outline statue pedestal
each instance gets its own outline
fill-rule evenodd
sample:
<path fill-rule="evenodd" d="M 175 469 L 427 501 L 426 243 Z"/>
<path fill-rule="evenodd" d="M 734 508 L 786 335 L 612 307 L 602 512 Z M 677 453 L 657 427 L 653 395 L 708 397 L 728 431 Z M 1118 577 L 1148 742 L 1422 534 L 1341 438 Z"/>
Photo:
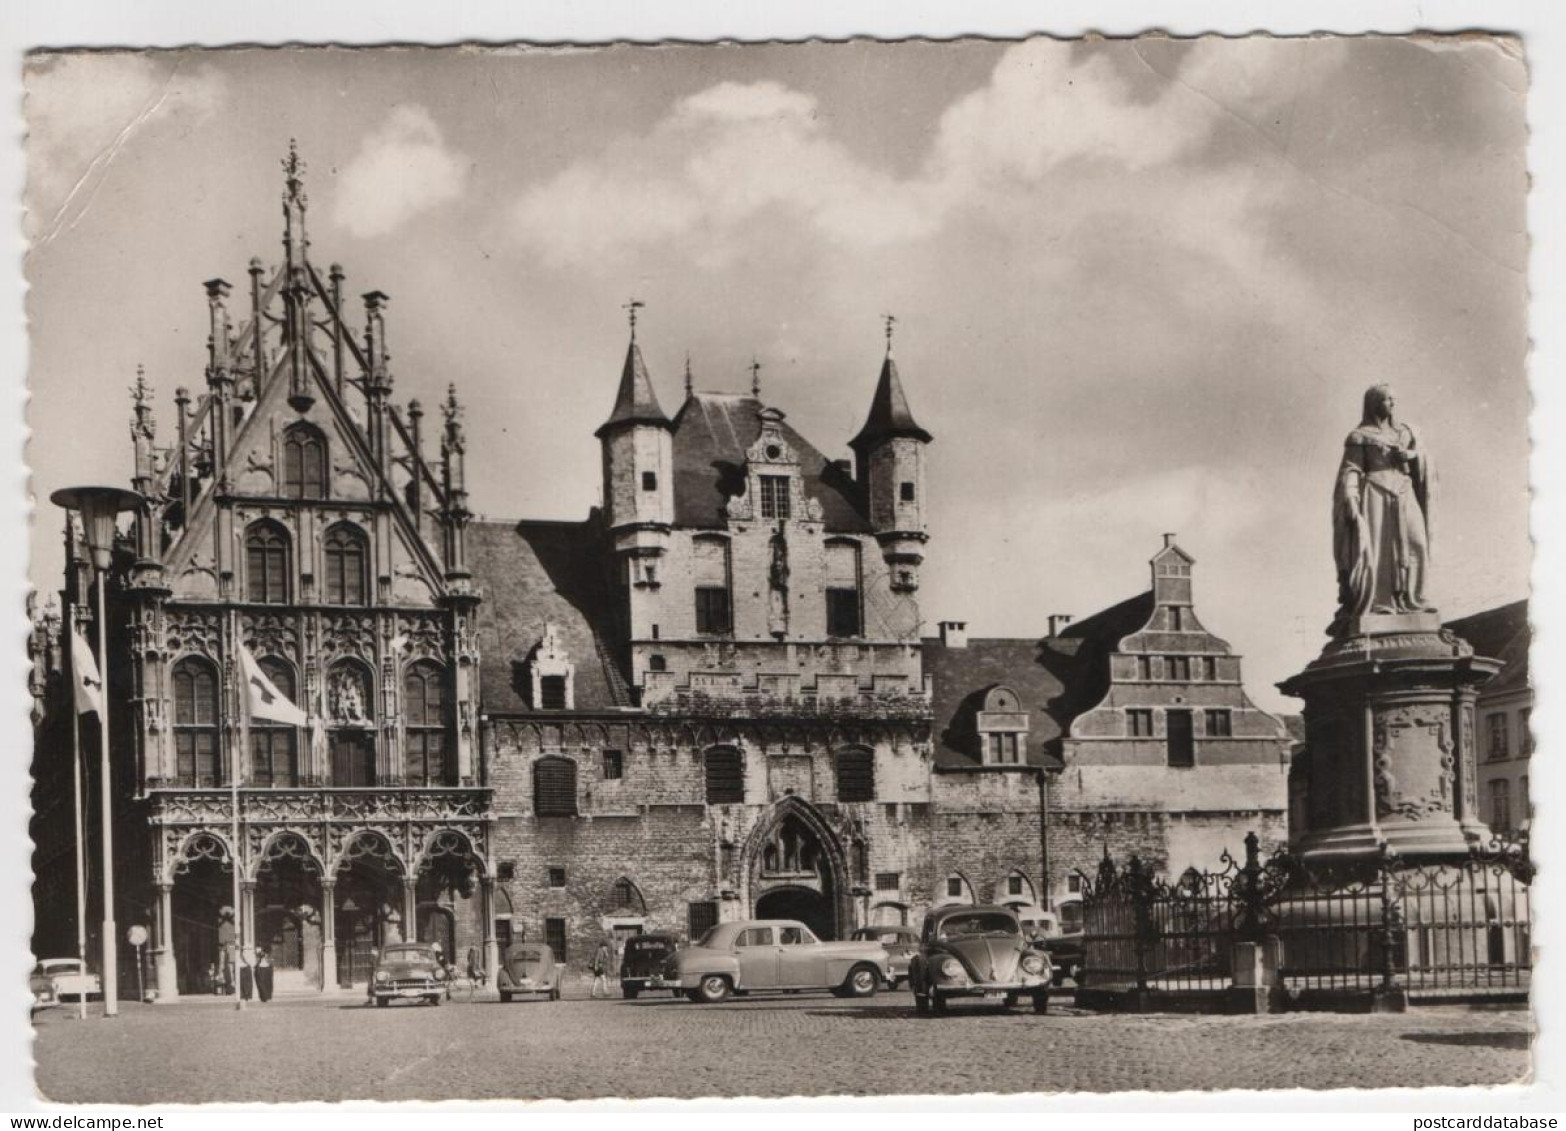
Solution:
<path fill-rule="evenodd" d="M 1469 645 L 1441 627 L 1437 613 L 1371 615 L 1352 620 L 1305 670 L 1278 685 L 1284 693 L 1303 699 L 1306 742 L 1305 828 L 1294 831 L 1297 850 L 1309 861 L 1335 861 L 1373 855 L 1384 841 L 1401 858 L 1466 857 L 1470 846 L 1491 839 L 1477 812 L 1475 702 L 1479 688 L 1500 669 L 1500 662 L 1474 655 Z"/>

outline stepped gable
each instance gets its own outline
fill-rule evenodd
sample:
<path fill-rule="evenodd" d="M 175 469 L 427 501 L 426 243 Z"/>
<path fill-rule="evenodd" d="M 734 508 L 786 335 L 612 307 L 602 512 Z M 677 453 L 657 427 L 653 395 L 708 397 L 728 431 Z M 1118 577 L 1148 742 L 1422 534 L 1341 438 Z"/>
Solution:
<path fill-rule="evenodd" d="M 601 568 L 606 551 L 592 523 L 477 521 L 468 528 L 470 565 L 485 597 L 477 612 L 482 651 L 481 684 L 483 711 L 500 713 L 531 712 L 524 661 L 550 624 L 554 624 L 575 667 L 574 696 L 576 712 L 613 710 L 634 705 L 624 675 L 610 658 L 613 628 L 608 622 L 613 603 Z"/>
<path fill-rule="evenodd" d="M 760 436 L 762 401 L 754 396 L 694 392 L 686 399 L 674 421 L 673 452 L 676 525 L 708 529 L 724 527 L 726 502 L 743 488 L 746 451 Z M 820 503 L 828 533 L 868 533 L 872 531 L 860 490 L 849 473 L 838 468 L 785 421 L 781 426 L 782 434 L 798 455 L 805 494 Z"/>

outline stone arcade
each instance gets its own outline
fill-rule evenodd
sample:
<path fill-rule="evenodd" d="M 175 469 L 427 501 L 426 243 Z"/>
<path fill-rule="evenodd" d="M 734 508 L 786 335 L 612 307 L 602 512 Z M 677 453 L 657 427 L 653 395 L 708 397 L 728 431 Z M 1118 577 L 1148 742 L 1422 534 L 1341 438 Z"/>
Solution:
<path fill-rule="evenodd" d="M 300 161 L 289 155 L 281 266 L 251 262 L 247 311 L 233 317 L 227 281 L 205 284 L 211 325 L 204 394 L 176 393 L 176 433 L 160 447 L 145 381 L 135 391 L 133 486 L 147 501 L 117 555 L 109 596 L 114 734 L 122 923 L 148 922 L 160 997 L 210 989 L 238 864 L 240 948 L 270 947 L 282 991 L 362 982 L 374 947 L 411 934 L 493 967 L 499 950 L 522 936 L 547 941 L 578 968 L 602 933 L 660 929 L 693 936 L 718 920 L 754 915 L 801 918 L 829 937 L 866 923 L 907 922 L 948 899 L 1071 906 L 1074 869 L 1090 870 L 1105 849 L 1174 864 L 1205 857 L 1257 826 L 1282 840 L 1288 741 L 1281 724 L 1244 698 L 1239 658 L 1195 621 L 1189 556 L 1171 542 L 1154 557 L 1150 591 L 1036 641 L 967 641 L 956 624 L 925 640 L 920 600 L 931 434 L 914 419 L 888 339 L 852 461 L 829 459 L 762 398 L 758 366 L 749 395 L 698 391 L 690 377 L 673 417 L 662 410 L 632 324 L 617 393 L 601 428 L 603 506 L 577 522 L 485 520 L 468 511 L 462 414 L 453 390 L 444 403 L 438 462 L 427 462 L 420 405 L 394 406 L 385 293 L 364 294 L 362 330 L 347 325 L 343 270 L 311 261 Z M 37 953 L 74 950 L 69 804 L 70 700 L 58 677 L 63 629 L 93 615 L 80 539 L 69 530 L 62 614 L 37 622 Z M 248 715 L 244 649 L 309 725 L 281 726 Z"/>

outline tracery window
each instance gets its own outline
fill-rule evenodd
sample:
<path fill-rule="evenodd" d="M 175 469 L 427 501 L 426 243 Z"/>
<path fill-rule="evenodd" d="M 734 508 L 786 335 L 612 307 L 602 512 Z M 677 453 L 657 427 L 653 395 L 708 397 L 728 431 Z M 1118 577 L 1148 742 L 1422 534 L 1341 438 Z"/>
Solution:
<path fill-rule="evenodd" d="M 275 523 L 264 521 L 251 524 L 245 535 L 246 553 L 247 600 L 254 603 L 283 604 L 288 602 L 288 576 L 289 542 L 287 533 Z"/>
<path fill-rule="evenodd" d="M 267 720 L 252 719 L 249 728 L 251 752 L 251 784 L 264 788 L 290 788 L 298 785 L 298 727 Z M 292 666 L 275 657 L 262 657 L 258 662 L 264 674 L 284 697 L 297 705 L 296 686 Z"/>
<path fill-rule="evenodd" d="M 405 744 L 405 781 L 410 785 L 435 786 L 450 784 L 450 768 L 447 763 L 446 693 L 444 668 L 432 661 L 422 660 L 409 666 L 404 677 Z"/>
<path fill-rule="evenodd" d="M 325 569 L 324 587 L 325 599 L 328 604 L 357 606 L 365 604 L 366 584 L 367 540 L 363 532 L 352 525 L 339 523 L 331 528 L 326 535 L 324 545 Z"/>
<path fill-rule="evenodd" d="M 220 785 L 218 729 L 219 718 L 217 672 L 210 663 L 190 656 L 175 665 L 172 679 L 174 694 L 174 727 L 178 781 L 182 785 L 199 788 Z"/>
<path fill-rule="evenodd" d="M 283 447 L 284 474 L 283 478 L 284 496 L 288 498 L 307 499 L 323 499 L 327 497 L 327 447 L 325 439 L 319 430 L 308 424 L 300 423 L 290 428 L 285 436 Z"/>

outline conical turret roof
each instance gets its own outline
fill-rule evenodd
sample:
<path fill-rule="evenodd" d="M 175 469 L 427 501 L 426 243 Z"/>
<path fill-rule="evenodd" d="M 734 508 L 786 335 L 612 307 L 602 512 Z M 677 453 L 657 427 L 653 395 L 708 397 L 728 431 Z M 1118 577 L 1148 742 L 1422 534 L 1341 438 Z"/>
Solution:
<path fill-rule="evenodd" d="M 650 424 L 670 428 L 671 423 L 659 404 L 638 344 L 633 337 L 629 345 L 614 406 L 609 418 L 597 429 L 595 435 L 602 437 L 610 431 L 629 424 Z"/>
<path fill-rule="evenodd" d="M 850 446 L 856 450 L 869 447 L 889 438 L 902 436 L 929 442 L 934 438 L 916 422 L 909 408 L 894 359 L 888 350 L 878 381 L 867 420 L 856 437 L 850 441 Z"/>

